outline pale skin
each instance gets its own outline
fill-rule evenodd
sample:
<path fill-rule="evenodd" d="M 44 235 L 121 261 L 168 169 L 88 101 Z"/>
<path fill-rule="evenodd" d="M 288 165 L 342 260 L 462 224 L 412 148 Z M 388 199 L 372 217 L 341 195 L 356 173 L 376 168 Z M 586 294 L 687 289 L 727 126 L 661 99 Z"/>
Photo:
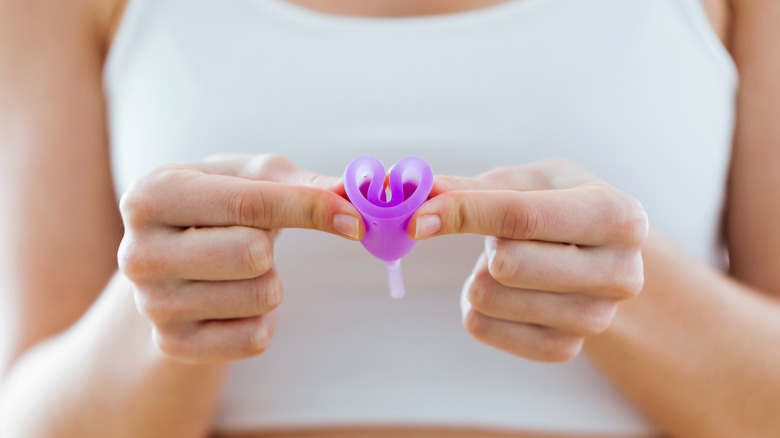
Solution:
<path fill-rule="evenodd" d="M 275 230 L 303 226 L 358 240 L 365 231 L 355 209 L 340 196 L 339 180 L 299 169 L 280 156 L 217 157 L 207 162 L 166 166 L 140 178 L 117 205 L 111 186 L 100 75 L 104 55 L 123 5 L 100 1 L 0 0 L 0 229 L 0 277 L 7 280 L 0 294 L 0 376 L 0 436 L 103 437 L 108 429 L 117 437 L 208 437 L 211 417 L 228 361 L 263 353 L 270 343 L 282 288 L 271 263 Z M 713 26 L 731 49 L 741 73 L 736 137 L 730 177 L 726 229 L 732 269 L 726 275 L 698 262 L 650 227 L 638 203 L 573 163 L 559 161 L 497 169 L 475 178 L 438 177 L 434 197 L 412 219 L 409 234 L 419 239 L 464 232 L 486 235 L 486 250 L 463 289 L 464 326 L 480 341 L 519 356 L 548 361 L 568 360 L 582 349 L 666 434 L 676 437 L 771 437 L 780 429 L 775 407 L 780 405 L 779 349 L 780 239 L 780 173 L 780 129 L 774 120 L 780 112 L 780 4 L 773 1 L 704 1 Z M 339 14 L 399 16 L 454 12 L 501 2 L 493 1 L 298 1 L 301 5 Z M 356 431 L 354 436 L 421 436 L 410 428 Z M 342 431 L 313 431 L 302 436 L 344 436 Z M 202 263 L 216 251 L 224 264 Z M 458 436 L 487 436 L 480 431 L 460 431 Z M 426 431 L 432 436 L 454 436 L 445 431 Z M 117 248 L 122 274 L 115 264 Z"/>

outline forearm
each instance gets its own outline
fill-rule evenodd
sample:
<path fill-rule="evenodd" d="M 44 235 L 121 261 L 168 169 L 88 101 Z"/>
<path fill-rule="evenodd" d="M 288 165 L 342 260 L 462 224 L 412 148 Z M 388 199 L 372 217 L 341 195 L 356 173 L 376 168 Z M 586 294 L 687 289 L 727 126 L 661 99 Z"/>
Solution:
<path fill-rule="evenodd" d="M 675 437 L 774 437 L 780 429 L 780 419 L 775 414 L 780 402 L 780 375 L 777 371 L 780 360 L 780 304 L 731 280 L 724 275 L 692 259 L 656 232 L 652 232 L 643 251 L 645 262 L 645 286 L 641 295 L 621 306 L 608 332 L 587 341 L 584 349 L 600 368 L 660 426 Z"/>
<path fill-rule="evenodd" d="M 193 366 L 172 361 L 162 356 L 151 343 L 151 327 L 135 310 L 129 283 L 118 274 L 101 298 L 85 316 L 71 330 L 32 349 L 19 359 L 4 379 L 0 388 L 0 436 L 29 437 L 103 437 L 109 434 L 114 437 L 201 437 L 207 435 L 216 399 L 224 377 L 225 365 Z"/>

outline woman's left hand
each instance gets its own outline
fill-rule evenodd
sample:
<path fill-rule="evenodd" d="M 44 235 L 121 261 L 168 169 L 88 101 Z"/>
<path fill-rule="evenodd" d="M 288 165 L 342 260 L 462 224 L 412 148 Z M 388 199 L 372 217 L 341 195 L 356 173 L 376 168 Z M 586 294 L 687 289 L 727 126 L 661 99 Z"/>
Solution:
<path fill-rule="evenodd" d="M 437 177 L 431 199 L 422 206 L 410 220 L 409 235 L 416 239 L 459 233 L 484 234 L 486 249 L 463 288 L 462 305 L 464 326 L 478 340 L 494 347 L 528 359 L 554 362 L 571 360 L 580 352 L 585 337 L 600 333 L 609 327 L 619 302 L 634 297 L 642 290 L 644 277 L 641 248 L 648 234 L 648 220 L 643 208 L 637 200 L 607 184 L 572 162 L 556 160 L 532 165 L 499 168 L 475 178 Z"/>

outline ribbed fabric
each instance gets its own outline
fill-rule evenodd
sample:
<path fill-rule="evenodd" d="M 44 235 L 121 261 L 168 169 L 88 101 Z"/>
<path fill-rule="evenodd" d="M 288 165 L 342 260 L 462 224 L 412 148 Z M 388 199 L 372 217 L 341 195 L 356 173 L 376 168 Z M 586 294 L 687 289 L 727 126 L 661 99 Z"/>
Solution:
<path fill-rule="evenodd" d="M 571 158 L 642 201 L 653 224 L 699 259 L 719 266 L 717 236 L 730 150 L 737 76 L 734 64 L 712 30 L 698 0 L 517 0 L 481 10 L 443 16 L 391 19 L 339 17 L 318 13 L 277 0 L 130 0 L 105 69 L 115 182 L 120 195 L 132 179 L 161 163 L 199 160 L 214 153 L 282 153 L 310 170 L 338 176 L 353 157 L 372 154 L 388 165 L 409 154 L 423 157 L 440 174 L 473 175 L 495 167 L 558 157 Z M 394 302 L 387 295 L 383 264 L 369 257 L 361 245 L 316 232 L 288 229 L 277 242 L 276 261 L 286 289 L 273 346 L 261 357 L 235 363 L 220 403 L 216 428 L 225 431 L 356 425 L 464 426 L 527 431 L 581 432 L 607 435 L 652 432 L 653 428 L 584 357 L 558 365 L 528 362 L 473 341 L 460 324 L 459 292 L 483 246 L 478 236 L 443 237 L 421 243 L 404 262 L 408 298 Z"/>

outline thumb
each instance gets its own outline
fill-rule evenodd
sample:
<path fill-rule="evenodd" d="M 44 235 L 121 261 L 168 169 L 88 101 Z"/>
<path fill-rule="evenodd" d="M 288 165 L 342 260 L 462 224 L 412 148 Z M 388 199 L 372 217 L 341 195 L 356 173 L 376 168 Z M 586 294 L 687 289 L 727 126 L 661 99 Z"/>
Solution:
<path fill-rule="evenodd" d="M 213 156 L 205 160 L 197 166 L 202 171 L 237 177 L 262 182 L 280 183 L 276 191 L 288 197 L 285 202 L 280 200 L 279 205 L 287 205 L 290 211 L 298 210 L 296 216 L 312 218 L 310 221 L 298 220 L 288 224 L 271 220 L 275 225 L 319 229 L 348 237 L 354 240 L 360 240 L 366 231 L 362 217 L 355 207 L 348 201 L 344 190 L 342 178 L 323 175 L 299 167 L 288 158 L 278 154 L 250 155 L 231 154 Z M 314 219 L 330 217 L 332 222 L 328 225 Z M 274 196 L 266 196 L 266 201 L 271 201 Z"/>
<path fill-rule="evenodd" d="M 338 196 L 329 195 L 325 197 L 331 205 L 330 210 L 342 212 L 333 216 L 331 224 L 335 231 L 354 240 L 361 240 L 365 233 L 365 226 L 362 216 L 354 206 L 349 201 L 344 188 L 343 177 L 335 177 L 321 174 L 299 167 L 286 158 L 282 157 L 275 163 L 279 165 L 275 170 L 275 181 L 283 183 L 308 187 L 320 191 L 330 192 Z"/>
<path fill-rule="evenodd" d="M 348 204 L 350 209 L 354 209 L 362 224 L 362 218 L 347 197 L 343 182 L 343 177 L 336 177 L 321 174 L 293 165 L 295 167 L 291 167 L 283 174 L 278 174 L 276 181 L 284 183 L 309 187 L 334 193 L 343 199 L 344 203 Z"/>

